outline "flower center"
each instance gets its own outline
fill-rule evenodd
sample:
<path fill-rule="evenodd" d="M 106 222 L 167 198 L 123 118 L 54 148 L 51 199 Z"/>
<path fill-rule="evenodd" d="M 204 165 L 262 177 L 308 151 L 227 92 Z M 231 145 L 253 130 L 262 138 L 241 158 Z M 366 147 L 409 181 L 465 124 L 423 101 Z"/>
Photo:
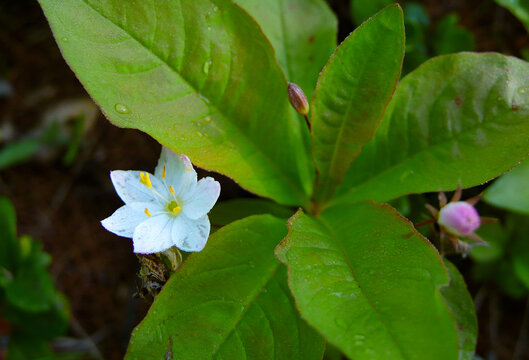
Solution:
<path fill-rule="evenodd" d="M 168 203 L 166 208 L 168 212 L 172 214 L 172 215 L 176 215 L 181 211 L 181 207 L 179 205 L 177 201 L 172 201 Z"/>

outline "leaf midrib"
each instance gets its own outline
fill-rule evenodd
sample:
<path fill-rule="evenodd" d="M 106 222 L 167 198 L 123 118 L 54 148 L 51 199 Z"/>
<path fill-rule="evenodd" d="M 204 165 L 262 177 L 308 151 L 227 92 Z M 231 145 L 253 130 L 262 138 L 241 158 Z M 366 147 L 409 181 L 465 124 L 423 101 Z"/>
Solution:
<path fill-rule="evenodd" d="M 365 181 L 349 189 L 348 191 L 337 197 L 332 202 L 333 205 L 347 200 L 346 198 L 357 192 L 363 187 L 375 181 L 379 178 L 384 176 L 401 166 L 402 166 L 420 156 L 438 147 L 442 147 L 453 141 L 460 142 L 462 141 L 460 139 L 466 136 L 468 131 L 473 131 L 481 129 L 485 131 L 485 126 L 490 122 L 482 121 L 484 122 L 479 122 L 474 126 L 468 127 L 465 132 L 461 132 L 450 138 L 445 139 L 437 143 L 418 151 L 407 157 L 398 163 L 394 164 L 378 173 Z M 362 200 L 361 198 L 353 200 L 356 202 Z M 387 202 L 393 198 L 382 200 Z"/>
<path fill-rule="evenodd" d="M 344 135 L 344 129 L 348 121 L 348 116 L 343 116 L 336 139 L 336 145 L 338 146 L 333 147 L 329 167 L 332 171 L 327 171 L 325 178 L 319 179 L 325 181 L 322 182 L 322 187 L 327 188 L 332 185 L 328 184 L 329 179 L 332 179 L 339 183 L 343 180 L 347 171 L 347 168 L 340 180 L 336 175 L 338 149 L 343 147 L 342 139 Z M 356 153 L 348 161 L 347 167 L 349 167 L 357 157 L 363 146 L 367 144 L 373 137 L 384 116 L 385 111 L 388 106 L 392 96 L 384 103 L 381 115 L 376 118 L 377 124 L 371 134 L 370 138 L 366 141 L 362 143 L 358 143 L 353 144 L 357 149 Z M 351 111 L 354 95 L 352 94 L 345 113 L 349 114 Z M 365 69 L 368 65 L 370 61 L 364 61 L 361 74 L 365 73 Z M 368 58 L 370 59 L 373 57 L 374 47 L 370 47 Z M 394 93 L 398 80 L 397 76 L 391 95 Z M 377 39 L 379 39 L 383 36 L 381 32 L 377 30 Z M 364 23 L 356 30 L 360 30 L 369 23 Z M 349 72 L 345 65 L 343 70 Z M 332 58 L 339 59 L 334 57 L 338 54 L 334 54 Z M 389 28 L 387 25 L 385 28 Z M 353 34 L 350 36 L 354 36 L 354 32 Z M 324 183 L 328 183 L 325 186 Z"/>
<path fill-rule="evenodd" d="M 240 313 L 239 317 L 236 322 L 230 330 L 223 338 L 219 343 L 218 347 L 212 352 L 211 357 L 216 356 L 222 347 L 233 333 L 237 330 L 240 323 L 245 317 L 246 314 L 250 309 L 260 295 L 262 294 L 263 290 L 270 282 L 276 274 L 281 265 L 279 261 L 276 261 L 274 268 L 270 271 L 270 275 L 262 285 L 257 290 L 245 305 L 246 305 L 244 311 Z"/>
<path fill-rule="evenodd" d="M 396 345 L 397 348 L 403 357 L 403 359 L 409 359 L 406 355 L 400 344 L 384 319 L 381 313 L 378 311 L 360 283 L 352 266 L 345 252 L 345 250 L 341 242 L 337 236 L 334 232 L 331 226 L 320 217 L 318 220 L 325 228 L 329 233 L 336 243 L 355 281 L 367 302 L 377 316 L 389 335 Z"/>
<path fill-rule="evenodd" d="M 292 180 L 285 176 L 283 171 L 277 166 L 276 162 L 266 156 L 266 152 L 244 132 L 242 130 L 236 123 L 228 120 L 230 117 L 219 107 L 215 103 L 210 101 L 209 104 L 212 104 L 219 114 L 221 114 L 223 119 L 237 129 L 240 135 L 247 140 L 248 143 L 253 145 L 253 148 L 257 150 L 261 158 L 266 160 L 270 168 L 274 169 L 279 178 L 283 179 L 285 185 L 287 185 L 296 195 L 301 204 L 305 204 L 307 199 L 306 194 L 297 190 L 303 186 L 298 186 L 290 181 Z M 124 32 L 154 57 L 166 66 L 188 85 L 192 89 L 195 91 L 195 95 L 201 92 L 197 88 L 176 69 L 174 67 L 146 45 L 139 39 L 134 36 L 125 28 L 117 24 L 108 17 L 93 6 L 86 0 L 81 0 L 95 12 Z"/>

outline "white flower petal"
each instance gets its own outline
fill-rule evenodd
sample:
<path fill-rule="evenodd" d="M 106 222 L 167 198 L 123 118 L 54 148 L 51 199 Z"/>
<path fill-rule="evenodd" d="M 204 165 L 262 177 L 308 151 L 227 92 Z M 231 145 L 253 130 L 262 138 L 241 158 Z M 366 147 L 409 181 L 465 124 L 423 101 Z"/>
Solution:
<path fill-rule="evenodd" d="M 136 202 L 158 202 L 159 200 L 153 192 L 151 188 L 149 188 L 140 182 L 140 175 L 141 171 L 135 171 L 131 170 L 129 171 L 117 170 L 111 172 L 111 179 L 116 191 L 125 204 Z M 169 198 L 168 193 L 163 184 L 156 177 L 149 173 L 149 177 L 151 181 L 152 187 L 155 190 L 164 197 Z"/>
<path fill-rule="evenodd" d="M 207 216 L 203 216 L 202 218 L 195 220 L 190 219 L 185 216 L 177 216 L 173 224 L 172 231 L 173 244 L 181 250 L 188 252 L 196 252 L 200 251 L 205 247 L 210 231 L 210 223 Z"/>
<path fill-rule="evenodd" d="M 166 172 L 165 183 L 169 186 L 173 186 L 176 196 L 179 197 L 193 189 L 197 182 L 197 175 L 192 164 L 187 156 L 177 154 L 166 147 L 162 147 L 162 150 L 158 164 L 155 170 L 155 175 L 161 179 L 163 174 L 163 166 L 166 166 Z"/>
<path fill-rule="evenodd" d="M 147 254 L 161 252 L 169 248 L 173 245 L 171 239 L 172 221 L 174 218 L 166 214 L 160 214 L 160 215 L 149 217 L 148 219 L 137 226 L 133 234 L 133 245 L 135 253 Z"/>
<path fill-rule="evenodd" d="M 186 216 L 192 219 L 197 219 L 207 214 L 211 209 L 219 197 L 220 191 L 220 184 L 211 177 L 207 177 L 198 181 L 197 185 L 192 192 L 188 193 L 183 199 L 183 203 L 182 210 Z"/>
<path fill-rule="evenodd" d="M 101 221 L 102 226 L 109 231 L 119 236 L 125 237 L 132 238 L 135 229 L 141 222 L 145 221 L 148 217 L 143 211 L 139 211 L 133 207 L 125 205 L 118 209 L 109 217 Z"/>

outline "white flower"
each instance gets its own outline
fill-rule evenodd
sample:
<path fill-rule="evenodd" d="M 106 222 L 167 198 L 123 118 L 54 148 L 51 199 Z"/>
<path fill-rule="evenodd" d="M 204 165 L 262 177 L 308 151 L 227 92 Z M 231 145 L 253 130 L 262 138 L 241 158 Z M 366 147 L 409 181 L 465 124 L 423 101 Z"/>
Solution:
<path fill-rule="evenodd" d="M 147 172 L 115 170 L 111 172 L 111 179 L 116 191 L 125 204 L 101 223 L 107 230 L 121 236 L 133 239 L 134 252 L 144 254 L 161 252 L 173 246 L 188 252 L 201 251 L 204 247 L 210 232 L 210 223 L 207 215 L 219 197 L 220 189 L 220 184 L 211 177 L 204 178 L 197 182 L 197 175 L 188 157 L 184 155 L 179 155 L 164 147 L 153 176 Z"/>

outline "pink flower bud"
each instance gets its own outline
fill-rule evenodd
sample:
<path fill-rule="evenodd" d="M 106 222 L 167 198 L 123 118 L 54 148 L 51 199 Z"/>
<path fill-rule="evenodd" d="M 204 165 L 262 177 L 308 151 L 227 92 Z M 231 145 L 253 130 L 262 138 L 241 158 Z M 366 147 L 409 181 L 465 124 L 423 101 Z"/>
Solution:
<path fill-rule="evenodd" d="M 455 202 L 451 202 L 442 208 L 439 213 L 438 224 L 442 225 L 446 230 L 454 235 L 461 236 L 465 236 L 472 233 L 480 226 L 481 220 L 479 214 L 473 206 L 463 201 L 459 201 Z"/>

